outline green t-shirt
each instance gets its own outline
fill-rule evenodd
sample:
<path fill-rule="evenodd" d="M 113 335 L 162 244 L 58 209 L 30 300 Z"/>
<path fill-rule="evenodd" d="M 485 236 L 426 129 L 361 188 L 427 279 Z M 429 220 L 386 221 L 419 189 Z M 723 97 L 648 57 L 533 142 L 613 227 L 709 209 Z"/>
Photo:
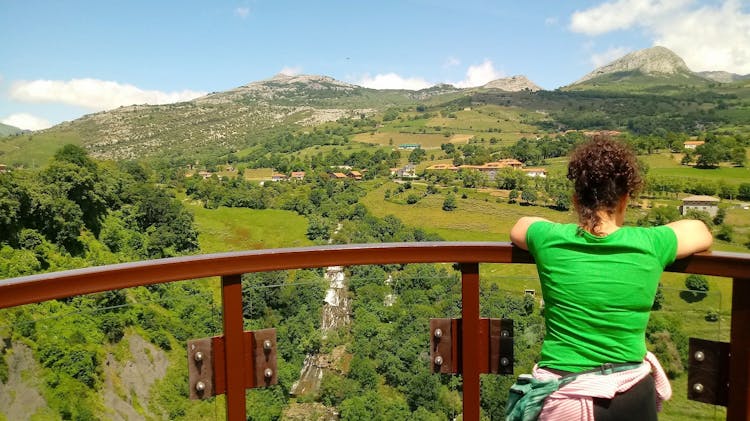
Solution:
<path fill-rule="evenodd" d="M 546 332 L 542 348 L 539 366 L 574 372 L 590 369 L 605 363 L 640 362 L 646 354 L 645 330 L 663 269 L 676 258 L 677 240 L 673 230 L 665 226 L 651 228 L 623 227 L 605 237 L 597 237 L 581 229 L 575 224 L 562 224 L 539 221 L 531 224 L 527 232 L 527 243 L 530 252 L 535 258 L 541 283 L 545 307 Z"/>

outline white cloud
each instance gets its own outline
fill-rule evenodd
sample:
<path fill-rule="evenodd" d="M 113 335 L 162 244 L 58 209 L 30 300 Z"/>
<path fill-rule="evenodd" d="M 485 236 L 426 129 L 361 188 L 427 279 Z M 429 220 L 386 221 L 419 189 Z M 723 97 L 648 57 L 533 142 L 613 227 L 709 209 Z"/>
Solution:
<path fill-rule="evenodd" d="M 462 88 L 481 86 L 493 80 L 504 77 L 503 73 L 495 69 L 491 60 L 485 60 L 482 64 L 469 67 L 466 74 L 466 78 L 462 81 L 452 84 L 457 87 Z"/>
<path fill-rule="evenodd" d="M 395 89 L 418 90 L 428 88 L 436 84 L 419 77 L 407 78 L 394 73 L 372 75 L 367 74 L 352 83 L 354 83 L 360 86 L 376 89 Z M 445 82 L 460 88 L 464 88 L 481 86 L 493 80 L 504 77 L 503 73 L 495 69 L 491 60 L 485 60 L 482 64 L 471 66 L 467 69 L 465 79 L 458 82 Z"/>
<path fill-rule="evenodd" d="M 385 74 L 378 74 L 371 78 L 369 74 L 364 76 L 354 84 L 356 84 L 364 87 L 376 89 L 395 89 L 418 90 L 430 87 L 432 84 L 421 78 L 405 78 L 395 73 L 387 73 Z"/>
<path fill-rule="evenodd" d="M 704 7 L 684 13 L 680 16 L 669 20 L 667 28 L 658 26 L 651 28 L 655 35 L 654 44 L 666 46 L 682 57 L 693 71 L 722 70 L 742 74 L 750 74 L 750 14 L 742 12 L 739 1 L 729 0 L 720 7 Z"/>
<path fill-rule="evenodd" d="M 302 73 L 302 68 L 297 66 L 298 67 L 290 66 L 286 66 L 281 69 L 279 73 L 288 76 L 294 76 L 298 75 Z"/>
<path fill-rule="evenodd" d="M 172 92 L 165 92 L 153 90 L 144 90 L 132 85 L 94 79 L 74 79 L 69 81 L 47 80 L 24 81 L 14 82 L 10 88 L 10 97 L 18 101 L 34 103 L 59 103 L 79 106 L 97 111 L 111 109 L 126 105 L 141 104 L 163 104 L 191 100 L 207 93 L 187 90 Z"/>
<path fill-rule="evenodd" d="M 552 26 L 557 25 L 559 21 L 558 17 L 546 17 L 544 23 L 548 26 Z"/>
<path fill-rule="evenodd" d="M 719 4 L 696 5 L 693 0 L 619 0 L 613 2 L 609 2 L 587 10 L 574 13 L 571 20 L 571 30 L 593 36 L 620 29 L 642 28 L 652 39 L 654 44 L 667 47 L 684 59 L 692 71 L 721 70 L 742 74 L 750 74 L 750 13 L 743 12 L 741 0 L 724 0 Z"/>
<path fill-rule="evenodd" d="M 596 68 L 603 66 L 615 60 L 620 58 L 630 52 L 631 52 L 631 49 L 626 47 L 613 47 L 601 53 L 594 54 L 590 57 L 590 61 L 592 65 Z"/>
<path fill-rule="evenodd" d="M 454 67 L 460 65 L 460 60 L 454 57 L 448 57 L 444 63 L 442 67 L 447 68 Z"/>
<path fill-rule="evenodd" d="M 690 4 L 694 0 L 618 0 L 613 2 L 608 2 L 584 11 L 576 11 L 571 18 L 571 29 L 575 32 L 583 33 L 589 35 L 598 35 L 615 30 L 626 29 L 638 24 L 642 24 L 674 12 Z"/>
<path fill-rule="evenodd" d="M 16 113 L 0 120 L 4 124 L 10 125 L 21 129 L 30 130 L 40 130 L 53 126 L 48 120 L 26 113 Z"/>
<path fill-rule="evenodd" d="M 234 10 L 234 14 L 239 17 L 243 19 L 247 18 L 248 14 L 249 16 L 250 9 L 246 7 L 239 7 Z"/>

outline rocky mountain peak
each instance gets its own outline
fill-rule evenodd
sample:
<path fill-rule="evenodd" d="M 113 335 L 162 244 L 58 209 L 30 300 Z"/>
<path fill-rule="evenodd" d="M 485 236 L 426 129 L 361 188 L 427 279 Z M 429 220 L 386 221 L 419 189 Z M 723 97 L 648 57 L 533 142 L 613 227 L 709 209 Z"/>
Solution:
<path fill-rule="evenodd" d="M 352 89 L 357 88 L 357 86 L 344 82 L 340 81 L 328 76 L 318 75 L 289 75 L 280 73 L 271 78 L 256 82 L 247 85 L 245 86 L 258 85 L 305 85 L 312 89 L 322 89 L 339 88 Z"/>
<path fill-rule="evenodd" d="M 666 47 L 656 46 L 630 53 L 606 65 L 596 69 L 579 80 L 574 83 L 580 83 L 599 76 L 613 73 L 638 71 L 644 74 L 655 75 L 692 74 L 692 72 L 687 66 L 683 59 Z"/>
<path fill-rule="evenodd" d="M 531 81 L 524 75 L 515 75 L 513 76 L 494 80 L 482 86 L 482 88 L 489 88 L 498 89 L 511 92 L 525 91 L 529 91 L 533 92 L 541 90 L 543 89 Z"/>

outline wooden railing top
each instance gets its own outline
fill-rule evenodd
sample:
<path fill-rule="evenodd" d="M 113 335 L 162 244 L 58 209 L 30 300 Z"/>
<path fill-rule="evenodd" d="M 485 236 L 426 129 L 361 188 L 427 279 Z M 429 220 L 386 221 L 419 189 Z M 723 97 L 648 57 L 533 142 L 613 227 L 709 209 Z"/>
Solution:
<path fill-rule="evenodd" d="M 343 266 L 372 264 L 457 262 L 462 263 L 534 263 L 529 253 L 507 242 L 422 242 L 418 243 L 392 243 L 337 245 L 245 251 L 186 256 L 69 270 L 8 279 L 0 281 L 0 308 L 4 308 L 91 293 L 183 280 L 256 272 L 321 267 L 339 265 Z M 703 252 L 678 261 L 668 267 L 667 271 L 750 279 L 750 254 L 722 252 Z"/>

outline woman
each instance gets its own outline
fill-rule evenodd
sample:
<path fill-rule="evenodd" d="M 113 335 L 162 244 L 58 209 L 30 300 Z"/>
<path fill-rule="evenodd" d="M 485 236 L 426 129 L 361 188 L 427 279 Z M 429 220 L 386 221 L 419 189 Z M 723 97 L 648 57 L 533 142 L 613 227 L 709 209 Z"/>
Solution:
<path fill-rule="evenodd" d="M 671 396 L 671 390 L 659 362 L 646 350 L 645 330 L 663 268 L 675 260 L 709 248 L 712 242 L 711 233 L 700 220 L 681 220 L 663 226 L 650 228 L 622 226 L 627 205 L 642 183 L 634 155 L 626 146 L 610 139 L 597 137 L 575 149 L 570 160 L 567 177 L 574 183 L 573 203 L 578 216 L 578 224 L 557 224 L 540 217 L 522 217 L 510 231 L 513 244 L 529 251 L 535 258 L 542 288 L 546 329 L 540 360 L 534 369 L 534 376 L 541 380 L 590 371 L 595 373 L 581 375 L 546 398 L 539 419 L 592 420 L 656 420 L 657 404 Z"/>

